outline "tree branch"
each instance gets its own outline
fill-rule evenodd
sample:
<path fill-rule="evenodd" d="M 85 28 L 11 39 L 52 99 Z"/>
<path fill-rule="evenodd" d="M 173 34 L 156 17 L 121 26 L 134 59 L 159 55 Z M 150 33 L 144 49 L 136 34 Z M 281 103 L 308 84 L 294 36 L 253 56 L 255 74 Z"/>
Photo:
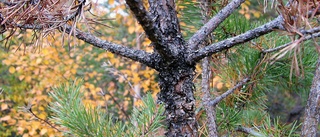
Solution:
<path fill-rule="evenodd" d="M 189 49 L 193 50 L 197 49 L 199 44 L 212 32 L 228 17 L 232 14 L 234 10 L 242 4 L 246 0 L 234 0 L 231 2 L 225 7 L 221 10 L 212 18 L 203 26 L 189 39 L 188 43 Z"/>
<path fill-rule="evenodd" d="M 16 3 L 7 1 L 8 0 L 0 0 L 0 3 L 4 3 L 2 4 L 10 6 L 17 4 Z"/>
<path fill-rule="evenodd" d="M 188 59 L 189 63 L 197 62 L 207 56 L 209 56 L 215 53 L 219 52 L 223 50 L 228 49 L 238 44 L 244 43 L 248 41 L 266 34 L 271 32 L 275 29 L 284 29 L 282 25 L 283 21 L 283 20 L 282 16 L 278 16 L 277 18 L 261 26 L 254 29 L 248 31 L 240 35 L 212 44 L 208 46 L 192 52 L 189 54 Z"/>
<path fill-rule="evenodd" d="M 172 59 L 173 57 L 178 55 L 178 50 L 177 46 L 182 45 L 181 41 L 183 41 L 178 20 L 176 13 L 174 1 L 172 0 L 149 0 L 150 12 L 146 10 L 141 0 L 125 0 L 130 9 L 137 19 L 142 26 L 148 37 L 153 43 L 152 44 L 157 52 L 165 58 L 168 59 Z M 179 42 L 174 44 L 173 45 L 172 41 Z M 178 41 L 175 39 L 179 39 Z"/>
<path fill-rule="evenodd" d="M 300 42 L 304 41 L 309 40 L 316 37 L 320 37 L 320 32 L 318 31 L 320 31 L 319 27 L 313 29 L 302 31 L 305 32 L 309 32 L 304 34 L 308 35 L 306 36 L 305 36 L 301 39 L 296 40 L 285 44 L 274 48 L 263 50 L 262 53 L 269 53 L 273 52 L 278 51 L 285 48 L 294 43 Z"/>
<path fill-rule="evenodd" d="M 28 110 L 31 114 L 31 115 L 38 119 L 40 122 L 43 122 L 50 126 L 52 128 L 62 133 L 66 133 L 66 132 L 59 129 L 57 127 L 47 120 L 40 117 L 33 112 L 31 108 Z"/>
<path fill-rule="evenodd" d="M 70 33 L 79 39 L 84 41 L 94 46 L 99 48 L 104 49 L 115 54 L 125 57 L 144 64 L 152 68 L 154 68 L 156 67 L 155 60 L 159 60 L 158 56 L 154 55 L 156 54 L 147 53 L 146 51 L 133 49 L 122 45 L 120 45 L 103 40 L 89 33 L 85 32 L 82 31 L 78 29 L 73 29 L 73 31 L 71 26 L 66 26 L 65 29 L 68 34 Z"/>
<path fill-rule="evenodd" d="M 252 135 L 256 137 L 265 137 L 265 135 L 263 135 L 263 134 L 256 131 L 250 128 L 240 126 L 238 127 L 234 130 L 238 131 L 248 134 Z"/>
<path fill-rule="evenodd" d="M 120 45 L 103 40 L 87 32 L 84 32 L 80 30 L 68 25 L 64 25 L 64 28 L 60 27 L 59 28 L 60 30 L 64 30 L 64 32 L 70 34 L 75 37 L 94 46 L 108 51 L 115 54 L 125 57 L 144 64 L 152 68 L 156 68 L 157 67 L 156 62 L 160 60 L 159 56 L 156 54 L 147 53 L 146 51 L 133 49 L 122 45 Z M 27 29 L 43 29 L 43 27 L 41 26 L 33 25 L 29 24 L 19 25 L 18 23 L 17 27 Z"/>
<path fill-rule="evenodd" d="M 140 0 L 126 0 L 126 4 L 127 4 L 134 15 L 146 33 L 146 34 L 151 41 L 156 43 L 160 43 L 158 42 L 161 41 L 160 33 L 159 31 L 154 25 L 153 17 L 152 16 L 145 8 L 142 1 Z"/>
<path fill-rule="evenodd" d="M 232 88 L 227 91 L 221 95 L 217 97 L 213 100 L 208 103 L 210 106 L 215 106 L 225 98 L 232 93 L 238 88 L 239 88 L 245 84 L 250 81 L 250 78 L 246 77 L 248 78 L 245 78 L 237 84 Z"/>
<path fill-rule="evenodd" d="M 182 53 L 178 50 L 184 50 L 185 42 L 182 36 L 176 10 L 176 6 L 174 0 L 148 0 L 149 2 L 150 8 L 150 12 L 153 16 L 154 25 L 158 30 L 155 35 L 159 35 L 160 39 L 155 44 L 154 42 L 155 50 L 166 59 L 169 59 L 176 58 L 181 55 L 178 53 Z"/>

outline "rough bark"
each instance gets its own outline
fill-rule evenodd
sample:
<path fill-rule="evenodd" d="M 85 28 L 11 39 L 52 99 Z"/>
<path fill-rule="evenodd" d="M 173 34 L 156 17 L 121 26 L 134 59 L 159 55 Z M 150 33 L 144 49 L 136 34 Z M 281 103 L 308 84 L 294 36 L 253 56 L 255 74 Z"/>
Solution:
<path fill-rule="evenodd" d="M 178 50 L 182 48 L 178 48 L 184 45 L 184 41 L 180 31 L 179 21 L 178 21 L 174 0 L 149 0 L 150 10 L 151 11 L 147 12 L 141 0 L 132 1 L 128 0 L 126 2 L 131 10 L 132 10 L 138 21 L 142 26 L 148 37 L 151 40 L 155 50 L 158 53 L 165 59 L 172 59 L 180 55 Z"/>
<path fill-rule="evenodd" d="M 188 46 L 181 35 L 179 23 L 176 12 L 174 0 L 149 0 L 150 11 L 147 11 L 143 5 L 141 0 L 131 1 L 127 0 L 128 5 L 145 31 L 155 49 L 155 53 L 153 54 L 146 53 L 138 50 L 134 50 L 100 40 L 87 33 L 76 31 L 76 37 L 96 46 L 120 55 L 127 57 L 145 64 L 155 69 L 159 72 L 159 78 L 160 92 L 158 95 L 158 100 L 165 104 L 165 111 L 167 126 L 166 136 L 197 136 L 198 126 L 195 117 L 195 109 L 194 86 L 193 80 L 194 76 L 195 64 L 205 57 L 209 56 L 213 54 L 232 47 L 238 44 L 243 43 L 273 31 L 275 29 L 283 29 L 282 25 L 283 21 L 281 16 L 266 24 L 235 37 L 216 43 L 212 44 L 207 47 L 195 51 L 191 50 L 198 45 L 198 41 L 203 41 L 235 8 L 241 4 L 244 0 L 234 0 L 235 3 L 231 3 L 228 13 L 221 12 L 218 14 L 227 14 L 219 21 L 217 21 L 219 16 L 212 19 L 213 21 L 207 24 L 194 35 Z M 251 79 L 246 77 L 244 80 L 240 82 L 233 88 L 214 100 L 206 104 L 214 106 L 227 96 L 232 93 L 235 89 L 240 87 Z"/>
<path fill-rule="evenodd" d="M 148 37 L 151 41 L 159 44 L 163 44 L 161 42 L 161 38 L 159 30 L 154 24 L 153 18 L 155 17 L 149 13 L 145 8 L 142 1 L 140 0 L 126 0 L 126 3 L 129 7 L 132 12 L 135 16 L 138 21 L 142 26 Z"/>
<path fill-rule="evenodd" d="M 186 49 L 185 42 L 181 34 L 175 6 L 174 0 L 149 0 L 150 13 L 146 13 L 145 9 L 139 0 L 135 1 L 131 1 L 127 0 L 127 4 L 133 11 L 139 22 L 143 27 L 147 35 L 152 42 L 156 54 L 157 54 L 162 58 L 155 61 L 156 67 L 155 69 L 159 72 L 159 80 L 160 92 L 158 95 L 158 101 L 165 104 L 165 112 L 167 125 L 168 129 L 165 136 L 197 136 L 197 131 L 198 129 L 195 117 L 195 100 L 193 92 L 194 92 L 194 83 L 193 83 L 195 64 L 186 63 L 187 50 Z M 150 17 L 146 17 L 139 15 L 138 11 Z M 152 21 L 149 19 L 152 18 Z"/>
<path fill-rule="evenodd" d="M 185 46 L 184 44 L 185 42 L 181 34 L 179 22 L 177 16 L 177 12 L 176 12 L 174 0 L 149 0 L 150 9 L 150 13 L 153 15 L 154 25 L 158 28 L 160 33 L 156 35 L 160 35 L 161 39 L 161 43 L 153 43 L 154 45 L 154 49 L 167 60 L 171 60 L 178 57 L 179 56 L 181 56 L 181 50 L 184 50 Z"/>
<path fill-rule="evenodd" d="M 238 131 L 248 134 L 252 135 L 256 137 L 267 137 L 263 134 L 258 132 L 251 128 L 243 127 L 240 126 L 238 127 L 234 130 Z"/>
<path fill-rule="evenodd" d="M 319 122 L 320 114 L 320 59 L 318 59 L 318 64 L 317 62 L 316 70 L 311 88 L 308 99 L 307 104 L 305 111 L 305 116 L 304 121 L 302 127 L 302 131 L 301 136 L 304 137 L 316 137 L 317 133 L 318 126 Z"/>
<path fill-rule="evenodd" d="M 164 103 L 166 108 L 165 112 L 167 125 L 168 129 L 166 136 L 185 136 L 190 137 L 197 136 L 197 130 L 198 130 L 196 121 L 195 116 L 195 107 L 194 88 L 194 84 L 193 82 L 195 65 L 188 65 L 182 57 L 180 61 L 170 63 L 166 62 L 161 63 L 161 68 L 159 71 L 159 78 L 160 92 L 158 95 L 158 100 Z"/>

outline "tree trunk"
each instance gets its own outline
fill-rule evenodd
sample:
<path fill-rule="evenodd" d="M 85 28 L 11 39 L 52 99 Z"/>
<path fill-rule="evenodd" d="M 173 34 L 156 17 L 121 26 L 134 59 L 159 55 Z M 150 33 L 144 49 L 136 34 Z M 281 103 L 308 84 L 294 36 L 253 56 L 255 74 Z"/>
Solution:
<path fill-rule="evenodd" d="M 165 103 L 165 108 L 166 108 L 165 112 L 167 125 L 168 129 L 166 135 L 167 136 L 175 136 L 193 137 L 197 136 L 197 123 L 195 117 L 195 110 L 194 85 L 193 81 L 194 75 L 195 65 L 189 65 L 185 61 L 181 60 L 177 60 L 170 63 L 166 62 L 161 64 L 167 67 L 159 67 L 164 69 L 159 70 L 159 78 L 160 92 L 158 95 L 158 99 L 161 103 Z"/>
<path fill-rule="evenodd" d="M 313 81 L 309 95 L 308 102 L 307 100 L 307 105 L 305 111 L 305 118 L 302 127 L 302 131 L 301 136 L 304 137 L 316 137 L 318 127 L 320 112 L 319 114 L 320 102 L 320 59 L 318 59 L 318 62 L 316 67 L 316 71 L 314 76 Z"/>
<path fill-rule="evenodd" d="M 203 94 L 202 101 L 203 104 L 206 112 L 207 118 L 207 124 L 208 132 L 210 137 L 218 137 L 217 127 L 216 122 L 216 107 L 214 106 L 209 105 L 209 103 L 212 99 L 211 98 L 210 89 L 210 85 L 211 73 L 210 66 L 209 57 L 207 57 L 203 59 L 202 66 L 202 78 L 201 85 L 202 89 L 201 89 Z M 210 0 L 199 0 L 200 4 L 201 12 L 202 16 L 203 24 L 207 23 L 210 18 L 209 18 L 212 14 L 212 7 L 214 2 Z M 206 39 L 203 45 L 204 46 L 212 44 L 214 39 L 213 39 L 211 34 L 209 34 Z"/>

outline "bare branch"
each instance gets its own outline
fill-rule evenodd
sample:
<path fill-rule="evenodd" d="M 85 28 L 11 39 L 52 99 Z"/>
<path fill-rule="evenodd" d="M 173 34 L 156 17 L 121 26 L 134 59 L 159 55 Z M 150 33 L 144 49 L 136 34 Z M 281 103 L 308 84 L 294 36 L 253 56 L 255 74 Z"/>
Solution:
<path fill-rule="evenodd" d="M 189 39 L 188 44 L 188 45 L 192 51 L 193 50 L 197 49 L 199 44 L 212 32 L 228 17 L 232 14 L 234 10 L 242 4 L 246 0 L 233 0 L 225 7 L 221 10 L 211 19 L 203 26 Z"/>
<path fill-rule="evenodd" d="M 256 137 L 265 137 L 265 135 L 263 135 L 263 134 L 256 131 L 254 129 L 240 126 L 235 129 L 237 131 L 244 132 L 244 133 L 252 135 Z"/>
<path fill-rule="evenodd" d="M 102 87 L 99 88 L 104 89 L 99 91 L 101 92 L 97 93 L 102 96 L 102 98 L 103 96 L 106 102 L 110 100 L 107 100 L 105 97 L 105 95 L 109 95 L 120 111 L 125 115 L 126 119 L 129 119 L 130 118 L 126 111 L 125 111 L 123 106 L 121 105 L 120 104 L 118 100 L 114 97 L 115 96 L 110 93 L 111 92 L 106 92 L 105 89 L 106 86 Z"/>
<path fill-rule="evenodd" d="M 217 97 L 213 100 L 208 103 L 210 106 L 215 106 L 225 98 L 232 93 L 237 89 L 244 85 L 245 84 L 250 81 L 250 78 L 246 77 L 248 78 L 245 78 L 234 86 L 234 87 L 230 89 L 221 95 Z"/>
<path fill-rule="evenodd" d="M 25 24 L 21 25 L 23 24 L 16 24 L 16 26 L 22 29 L 27 29 L 38 30 L 42 30 L 43 28 L 43 26 L 39 25 Z"/>
<path fill-rule="evenodd" d="M 312 34 L 318 32 L 320 32 L 320 27 L 316 27 L 308 30 L 301 30 L 299 31 L 303 34 Z"/>
<path fill-rule="evenodd" d="M 274 48 L 268 49 L 262 51 L 263 54 L 268 53 L 270 53 L 278 51 L 292 44 L 294 42 L 290 42 L 290 43 L 285 44 Z"/>
<path fill-rule="evenodd" d="M 228 49 L 238 44 L 244 43 L 248 41 L 256 38 L 271 32 L 275 29 L 283 29 L 282 25 L 281 24 L 283 23 L 282 16 L 278 16 L 277 18 L 265 24 L 254 29 L 248 31 L 240 35 L 212 44 L 208 46 L 192 52 L 188 57 L 188 61 L 191 62 L 189 63 L 196 62 L 207 56 L 209 56 L 215 53 L 219 52 L 223 50 Z"/>
<path fill-rule="evenodd" d="M 94 46 L 99 48 L 104 49 L 115 54 L 125 57 L 144 64 L 152 68 L 155 68 L 156 66 L 154 60 L 159 60 L 158 56 L 154 54 L 148 53 L 146 51 L 133 49 L 122 45 L 120 45 L 103 40 L 87 32 L 84 32 L 78 29 L 73 29 L 72 31 L 72 27 L 66 25 L 65 29 L 66 31 L 66 33 L 74 33 L 71 35 L 73 35 L 79 39 L 84 41 Z"/>
<path fill-rule="evenodd" d="M 73 26 L 65 25 L 64 24 L 64 28 L 60 27 L 58 28 L 66 31 L 63 31 L 69 34 L 72 33 L 72 36 L 74 36 L 79 39 L 84 41 L 94 46 L 99 48 L 104 49 L 115 54 L 125 57 L 144 64 L 152 68 L 156 68 L 156 60 L 159 61 L 160 59 L 158 55 L 157 54 L 147 53 L 146 51 L 133 49 L 122 45 L 120 45 L 103 40 L 95 36 L 90 33 L 81 31 L 81 30 L 74 28 L 71 27 Z M 22 25 L 16 25 L 20 28 L 27 29 L 42 29 L 42 26 L 38 26 L 29 24 L 26 24 Z"/>
<path fill-rule="evenodd" d="M 315 31 L 319 29 L 320 28 L 316 28 L 314 29 L 307 30 L 304 32 L 313 32 L 313 33 L 313 34 L 307 33 L 305 34 L 308 36 L 306 36 L 301 39 L 296 40 L 280 46 L 274 48 L 263 50 L 262 53 L 269 53 L 273 52 L 278 51 L 285 48 L 285 47 L 289 47 L 288 46 L 293 44 L 294 43 L 300 42 L 304 41 L 309 40 L 316 37 L 320 37 L 320 32 Z M 318 33 L 314 33 L 314 32 L 316 32 Z"/>

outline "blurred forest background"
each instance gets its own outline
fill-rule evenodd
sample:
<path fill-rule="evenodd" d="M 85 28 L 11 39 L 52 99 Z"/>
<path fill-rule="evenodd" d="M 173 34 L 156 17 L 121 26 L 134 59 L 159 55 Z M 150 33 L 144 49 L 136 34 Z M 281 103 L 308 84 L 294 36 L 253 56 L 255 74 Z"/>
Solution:
<path fill-rule="evenodd" d="M 21 136 L 25 137 L 32 136 L 62 136 L 67 134 L 56 129 L 65 129 L 58 124 L 50 125 L 45 121 L 53 122 L 51 118 L 53 112 L 48 108 L 53 100 L 48 94 L 53 91 L 53 87 L 68 83 L 72 84 L 76 78 L 82 79 L 81 89 L 83 93 L 82 102 L 86 105 L 103 109 L 115 120 L 125 123 L 130 120 L 135 107 L 144 106 L 142 99 L 149 92 L 155 100 L 159 89 L 157 82 L 156 71 L 138 63 L 118 56 L 97 48 L 78 40 L 67 34 L 63 37 L 61 33 L 51 34 L 42 39 L 30 30 L 24 30 L 18 35 L 7 40 L 1 41 L 0 52 L 0 136 Z M 217 110 L 217 122 L 220 135 L 240 135 L 238 126 L 256 127 L 256 130 L 267 135 L 278 136 L 295 136 L 299 131 L 303 107 L 306 103 L 316 64 L 317 55 L 311 42 L 305 42 L 305 48 L 299 52 L 300 59 L 298 64 L 302 66 L 299 70 L 292 68 L 292 53 L 285 54 L 275 62 L 260 65 L 261 73 L 256 75 L 253 81 L 257 81 L 247 93 L 238 91 L 219 104 Z M 215 94 L 221 94 L 232 86 L 238 79 L 240 73 L 250 73 L 260 57 L 260 51 L 290 42 L 290 37 L 274 32 L 246 44 L 215 55 L 211 57 L 211 70 L 213 75 L 211 79 L 211 86 Z M 130 13 L 122 0 L 109 0 L 102 3 L 92 3 L 91 15 L 98 23 L 91 29 L 100 38 L 137 49 L 143 49 L 149 52 L 153 52 L 152 48 L 141 27 Z M 279 14 L 273 4 L 269 3 L 267 7 L 255 0 L 247 0 L 239 9 L 237 13 L 232 14 L 214 33 L 216 41 L 237 35 L 266 22 Z M 184 37 L 189 38 L 202 24 L 199 8 L 194 0 L 186 0 L 177 4 Z M 200 127 L 199 135 L 207 135 L 206 124 L 203 108 L 199 100 L 197 114 Z M 197 75 L 195 80 L 197 89 L 196 98 L 200 100 L 202 93 L 200 89 L 200 79 L 201 69 L 199 64 L 196 71 Z M 213 14 L 223 7 L 223 3 L 212 10 Z M 164 131 L 160 128 L 157 132 L 162 136 Z M 4 39 L 7 34 L 3 34 L 0 38 Z M 80 27 L 86 29 L 85 25 Z"/>

